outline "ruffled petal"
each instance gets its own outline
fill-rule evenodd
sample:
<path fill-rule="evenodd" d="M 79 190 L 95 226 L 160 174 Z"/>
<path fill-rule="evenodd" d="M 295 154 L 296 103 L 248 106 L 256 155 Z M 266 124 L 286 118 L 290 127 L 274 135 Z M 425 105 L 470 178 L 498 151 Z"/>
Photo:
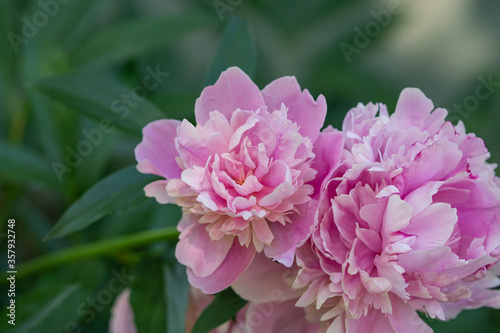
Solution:
<path fill-rule="evenodd" d="M 188 267 L 187 270 L 188 279 L 191 285 L 202 290 L 204 293 L 211 294 L 219 292 L 228 287 L 245 271 L 251 262 L 255 254 L 255 250 L 251 247 L 248 248 L 239 244 L 239 242 L 233 242 L 232 246 L 221 265 L 211 275 L 204 277 L 199 277 L 195 275 L 192 269 Z"/>
<path fill-rule="evenodd" d="M 211 240 L 209 234 L 205 229 L 204 225 L 198 223 L 181 236 L 176 248 L 176 257 L 179 262 L 190 268 L 195 275 L 201 278 L 206 277 L 212 274 L 219 268 L 226 258 L 233 243 L 233 237 L 225 237 L 216 241 Z"/>
<path fill-rule="evenodd" d="M 242 70 L 237 67 L 231 67 L 222 73 L 217 81 L 213 86 L 209 86 L 204 89 L 200 97 L 196 100 L 195 107 L 195 115 L 197 124 L 204 125 L 209 119 L 209 113 L 212 111 L 218 111 L 224 115 L 229 121 L 233 112 L 238 109 L 251 111 L 257 110 L 264 105 L 264 101 L 259 89 L 247 75 Z"/>
<path fill-rule="evenodd" d="M 254 302 L 280 302 L 292 299 L 298 297 L 298 293 L 292 290 L 288 283 L 287 279 L 293 276 L 297 269 L 295 268 L 288 268 L 278 263 L 271 260 L 262 254 L 257 254 L 248 268 L 232 285 L 232 288 L 244 299 Z"/>
<path fill-rule="evenodd" d="M 176 161 L 176 157 L 179 156 L 175 144 L 175 138 L 177 134 L 177 128 L 181 122 L 177 120 L 158 120 L 147 125 L 143 130 L 143 140 L 135 149 L 135 155 L 136 159 L 139 163 L 137 168 L 141 173 L 152 174 L 165 177 L 166 179 L 179 178 L 181 170 Z"/>
<path fill-rule="evenodd" d="M 314 142 L 323 125 L 327 110 L 326 101 L 323 95 L 320 94 L 316 102 L 307 89 L 302 91 L 295 77 L 289 76 L 277 79 L 266 86 L 262 91 L 262 95 L 269 111 L 280 110 L 282 102 L 288 109 L 288 118 L 297 123 L 300 127 L 299 131 L 303 136 L 307 136 Z"/>

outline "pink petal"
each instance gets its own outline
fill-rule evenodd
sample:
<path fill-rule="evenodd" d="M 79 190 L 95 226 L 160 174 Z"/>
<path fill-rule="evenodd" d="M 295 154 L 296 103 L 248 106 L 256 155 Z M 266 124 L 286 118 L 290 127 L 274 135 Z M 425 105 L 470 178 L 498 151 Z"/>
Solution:
<path fill-rule="evenodd" d="M 439 181 L 444 180 L 449 173 L 456 168 L 463 155 L 458 149 L 458 147 L 455 143 L 448 141 L 438 141 L 428 147 L 423 149 L 414 159 L 409 166 L 405 167 L 403 173 L 396 177 L 396 181 L 401 182 L 405 185 L 398 185 L 399 188 L 404 187 L 404 195 L 408 194 L 417 188 L 424 185 L 430 181 Z"/>
<path fill-rule="evenodd" d="M 333 129 L 330 127 L 320 133 L 319 134 L 314 144 L 313 151 L 315 157 L 312 166 L 317 172 L 315 179 L 310 183 L 314 188 L 314 194 L 316 198 L 321 193 L 322 193 L 326 184 L 325 180 L 329 180 L 332 174 L 339 164 L 342 154 L 344 145 L 344 141 L 342 132 Z"/>
<path fill-rule="evenodd" d="M 323 125 L 327 110 L 326 101 L 323 95 L 320 95 L 316 102 L 307 89 L 302 91 L 295 77 L 289 76 L 277 79 L 266 86 L 262 91 L 262 95 L 270 112 L 281 109 L 281 105 L 283 102 L 288 109 L 288 119 L 297 123 L 300 127 L 299 131 L 303 136 L 307 136 L 314 142 Z"/>
<path fill-rule="evenodd" d="M 290 167 L 282 160 L 276 160 L 269 168 L 268 172 L 260 181 L 260 183 L 267 187 L 275 188 L 281 184 L 287 182 L 291 182 L 292 179 Z"/>
<path fill-rule="evenodd" d="M 130 289 L 125 289 L 116 299 L 114 304 L 111 310 L 112 313 L 110 321 L 109 329 L 110 333 L 137 333 L 134 321 L 134 315 L 132 307 L 131 307 L 129 298 L 130 296 Z"/>
<path fill-rule="evenodd" d="M 220 240 L 214 241 L 211 240 L 203 224 L 196 225 L 183 235 L 176 246 L 176 257 L 179 262 L 189 267 L 195 275 L 201 278 L 206 277 L 214 273 L 224 261 L 233 243 L 233 238 L 229 237 L 225 237 Z"/>
<path fill-rule="evenodd" d="M 293 300 L 281 303 L 272 302 L 264 303 L 250 303 L 244 319 L 245 323 L 244 328 L 241 332 L 250 333 L 288 333 L 292 332 L 309 333 L 314 333 L 318 332 L 319 324 L 314 324 L 307 321 L 304 309 L 295 307 Z"/>
<path fill-rule="evenodd" d="M 280 184 L 269 194 L 259 200 L 259 205 L 266 208 L 271 209 L 275 208 L 286 198 L 293 192 L 294 186 L 288 182 Z"/>
<path fill-rule="evenodd" d="M 453 231 L 458 218 L 456 211 L 456 209 L 450 207 L 450 205 L 445 203 L 436 203 L 429 206 L 423 211 L 412 218 L 410 225 L 402 230 L 404 233 L 418 236 L 412 247 L 414 249 L 420 249 L 427 250 L 437 246 L 442 246 L 448 241 Z"/>
<path fill-rule="evenodd" d="M 145 186 L 144 190 L 147 197 L 154 197 L 157 201 L 158 203 L 163 204 L 170 203 L 174 203 L 174 201 L 167 193 L 166 187 L 168 182 L 169 181 L 163 180 L 159 180 L 151 183 Z"/>
<path fill-rule="evenodd" d="M 404 254 L 399 255 L 398 263 L 404 268 L 407 273 L 416 272 L 438 272 L 455 267 L 460 266 L 461 264 L 456 254 L 452 253 L 450 248 L 446 246 L 441 246 L 428 251 L 420 250 L 414 250 Z"/>
<path fill-rule="evenodd" d="M 370 310 L 368 314 L 358 319 L 352 319 L 346 316 L 346 332 L 374 332 L 395 333 L 399 333 L 392 326 L 389 321 L 386 315 L 380 311 L 374 310 Z M 402 332 L 407 332 L 403 330 Z"/>
<path fill-rule="evenodd" d="M 383 225 L 384 235 L 389 235 L 394 232 L 398 231 L 409 225 L 410 221 L 412 217 L 413 210 L 411 206 L 396 195 L 391 195 L 388 200 L 383 220 Z"/>
<path fill-rule="evenodd" d="M 265 105 L 264 101 L 258 88 L 246 74 L 240 69 L 236 67 L 231 67 L 222 73 L 217 81 L 213 86 L 209 86 L 204 89 L 200 97 L 196 100 L 195 109 L 196 123 L 203 126 L 209 118 L 209 112 L 214 111 L 219 111 L 229 120 L 232 114 L 236 109 L 249 110 L 256 110 Z"/>
<path fill-rule="evenodd" d="M 248 268 L 232 285 L 232 288 L 244 299 L 254 302 L 280 302 L 299 297 L 297 293 L 291 289 L 286 279 L 293 277 L 298 268 L 288 268 L 268 258 L 262 254 L 256 254 Z"/>
<path fill-rule="evenodd" d="M 388 317 L 391 327 L 394 327 L 395 332 L 416 333 L 432 333 L 433 331 L 419 316 L 415 310 L 408 304 L 406 304 L 401 300 L 396 297 L 391 296 L 391 302 L 393 306 L 393 313 L 390 315 Z"/>
<path fill-rule="evenodd" d="M 214 273 L 206 277 L 199 277 L 194 274 L 192 269 L 188 267 L 187 270 L 188 279 L 191 285 L 202 290 L 204 293 L 211 294 L 219 292 L 233 284 L 238 277 L 245 271 L 251 262 L 255 254 L 255 250 L 251 247 L 248 248 L 240 245 L 238 241 L 234 241 L 232 246 L 222 264 L 216 269 Z"/>
<path fill-rule="evenodd" d="M 268 225 L 268 224 L 267 220 L 263 219 L 254 219 L 252 222 L 252 226 L 253 230 L 257 237 L 261 242 L 265 244 L 269 244 L 272 242 L 273 238 L 273 234 Z"/>
<path fill-rule="evenodd" d="M 177 128 L 181 123 L 177 120 L 158 120 L 147 125 L 143 130 L 143 139 L 139 145 L 135 148 L 135 156 L 139 164 L 136 168 L 141 172 L 165 177 L 166 179 L 179 178 L 181 171 L 175 159 L 179 155 L 175 145 L 175 138 L 177 135 Z"/>
<path fill-rule="evenodd" d="M 264 250 L 266 256 L 279 262 L 288 267 L 292 265 L 294 260 L 294 256 L 296 248 L 301 246 L 304 244 L 311 234 L 314 222 L 314 218 L 318 204 L 316 200 L 312 200 L 308 203 L 297 207 L 301 214 L 294 213 L 290 216 L 292 223 L 288 223 L 285 225 L 275 222 L 268 224 L 274 237 L 274 239 L 270 246 L 266 247 Z"/>
<path fill-rule="evenodd" d="M 416 88 L 407 88 L 402 91 L 398 100 L 394 115 L 390 119 L 394 119 L 399 127 L 407 129 L 414 126 L 423 129 L 424 122 L 434 108 L 434 105 L 432 101 L 424 95 L 422 91 Z"/>

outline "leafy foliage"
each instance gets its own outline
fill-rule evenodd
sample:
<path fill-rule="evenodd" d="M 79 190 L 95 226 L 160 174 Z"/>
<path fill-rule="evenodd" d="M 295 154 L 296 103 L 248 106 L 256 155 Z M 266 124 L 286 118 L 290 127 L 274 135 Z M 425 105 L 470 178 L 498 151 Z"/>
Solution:
<path fill-rule="evenodd" d="M 154 177 L 144 175 L 140 173 L 132 166 L 114 173 L 95 185 L 83 195 L 68 209 L 50 232 L 47 238 L 55 238 L 64 236 L 80 230 L 95 222 L 104 216 L 115 213 L 123 213 L 132 210 L 148 200 L 141 191 Z"/>
<path fill-rule="evenodd" d="M 143 187 L 153 179 L 135 171 L 133 149 L 139 143 L 143 126 L 160 118 L 192 119 L 195 101 L 204 86 L 215 82 L 220 72 L 229 66 L 241 66 L 259 85 L 285 75 L 296 75 L 303 86 L 308 87 L 313 95 L 325 94 L 329 109 L 327 122 L 339 127 L 346 111 L 358 102 L 393 101 L 404 86 L 418 86 L 438 105 L 450 108 L 474 95 L 479 76 L 492 76 L 497 83 L 500 48 L 497 42 L 500 23 L 495 15 L 500 8 L 496 1 L 472 3 L 466 9 L 460 1 L 441 14 L 437 6 L 431 12 L 418 2 L 409 3 L 375 34 L 368 35 L 362 46 L 359 33 L 380 20 L 380 12 L 387 9 L 387 3 L 368 1 L 310 1 L 266 0 L 222 1 L 227 7 L 216 8 L 213 1 L 109 0 L 68 1 L 0 0 L 0 103 L 0 220 L 16 219 L 16 258 L 20 268 L 32 261 L 86 245 L 111 243 L 117 239 L 132 239 L 143 232 L 153 232 L 162 227 L 175 227 L 180 218 L 180 209 L 171 205 L 160 205 L 144 196 Z M 33 279 L 18 278 L 16 286 L 17 324 L 14 328 L 2 319 L 0 332 L 62 332 L 66 331 L 107 332 L 111 306 L 119 291 L 130 286 L 139 332 L 183 332 L 188 290 L 184 267 L 177 263 L 173 254 L 173 242 L 155 240 L 155 244 L 139 248 L 127 248 L 100 258 L 74 258 L 50 269 L 39 269 Z M 500 144 L 497 128 L 500 118 L 500 94 L 495 90 L 475 108 L 458 115 L 469 131 L 480 133 L 492 155 L 492 162 L 500 162 Z M 500 316 L 496 310 L 482 309 L 464 312 L 449 323 L 428 320 L 436 332 L 492 332 L 497 330 Z M 230 289 L 217 296 L 198 321 L 195 331 L 204 332 L 232 318 L 244 304 Z M 123 285 L 104 302 L 94 307 L 86 302 L 108 289 L 114 273 L 123 269 L 137 277 L 131 285 Z M 0 253 L 6 258 L 6 222 L 0 226 Z M 343 41 L 357 48 L 349 62 L 339 46 Z M 152 71 L 162 73 L 152 86 L 144 82 Z M 79 163 L 70 163 L 72 151 L 79 154 Z M 66 171 L 61 179 L 54 167 L 55 163 Z M 6 261 L 1 260 L 1 273 L 7 272 Z M 90 152 L 83 150 L 84 142 L 90 143 Z M 2 297 L 0 306 L 7 306 L 8 299 Z M 39 3 L 53 3 L 51 8 Z M 93 140 L 88 135 L 97 131 Z"/>

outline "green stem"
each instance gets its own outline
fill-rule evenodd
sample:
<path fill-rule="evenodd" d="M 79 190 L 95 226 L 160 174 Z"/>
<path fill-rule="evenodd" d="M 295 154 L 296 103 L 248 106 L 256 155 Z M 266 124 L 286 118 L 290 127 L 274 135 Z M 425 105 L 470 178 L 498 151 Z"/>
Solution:
<path fill-rule="evenodd" d="M 17 279 L 26 277 L 40 271 L 45 271 L 50 268 L 78 260 L 105 255 L 125 248 L 138 246 L 166 240 L 171 241 L 177 240 L 179 233 L 175 227 L 164 228 L 156 229 L 130 235 L 78 246 L 68 249 L 63 250 L 38 258 L 32 260 L 18 267 L 16 277 Z M 7 282 L 6 277 L 9 275 L 3 274 L 0 280 L 0 285 Z"/>

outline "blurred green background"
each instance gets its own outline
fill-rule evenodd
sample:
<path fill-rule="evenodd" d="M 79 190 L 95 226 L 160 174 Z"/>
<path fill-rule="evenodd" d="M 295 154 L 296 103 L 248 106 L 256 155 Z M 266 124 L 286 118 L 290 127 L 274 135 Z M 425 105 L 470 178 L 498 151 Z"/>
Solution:
<path fill-rule="evenodd" d="M 16 258 L 20 273 L 24 263 L 56 251 L 65 251 L 76 246 L 177 224 L 180 214 L 178 208 L 143 198 L 142 184 L 129 187 L 118 199 L 122 204 L 107 202 L 95 211 L 84 208 L 80 215 L 92 214 L 93 224 L 87 228 L 56 239 L 42 240 L 73 203 L 102 179 L 135 163 L 133 149 L 140 141 L 140 129 L 149 121 L 160 118 L 194 119 L 194 103 L 204 86 L 214 82 L 222 70 L 236 64 L 248 73 L 261 88 L 274 79 L 286 75 L 295 75 L 302 87 L 310 90 L 313 96 L 325 94 L 329 109 L 326 123 L 340 128 L 345 113 L 359 102 L 384 102 L 392 111 L 403 87 L 418 87 L 438 106 L 451 110 L 450 121 L 462 120 L 468 130 L 485 139 L 494 163 L 500 161 L 500 19 L 500 2 L 493 0 L 346 1 L 224 0 L 1 0 L 0 5 L 0 210 L 1 227 L 0 242 L 2 258 L 7 256 L 7 219 L 16 219 Z M 183 271 L 172 260 L 172 243 L 162 242 L 113 252 L 101 256 L 41 269 L 28 276 L 18 276 L 16 287 L 16 329 L 6 323 L 5 309 L 8 303 L 6 284 L 2 285 L 0 332 L 106 332 L 113 298 L 127 283 L 113 289 L 108 285 L 119 271 L 136 276 L 133 288 L 146 284 L 168 291 L 174 289 L 186 293 Z M 436 332 L 496 332 L 500 326 L 500 312 L 488 309 L 465 312 L 448 324 L 429 320 Z M 143 305 L 144 331 L 156 332 L 153 323 L 165 324 L 160 317 L 170 308 L 169 316 L 175 316 L 175 299 L 159 299 L 156 304 L 145 296 L 162 297 L 154 289 L 137 292 L 135 302 Z M 86 197 L 97 204 L 114 193 L 103 191 L 105 184 Z M 147 262 L 164 260 L 173 262 L 157 272 Z M 8 269 L 5 259 L 0 264 L 3 273 Z"/>

